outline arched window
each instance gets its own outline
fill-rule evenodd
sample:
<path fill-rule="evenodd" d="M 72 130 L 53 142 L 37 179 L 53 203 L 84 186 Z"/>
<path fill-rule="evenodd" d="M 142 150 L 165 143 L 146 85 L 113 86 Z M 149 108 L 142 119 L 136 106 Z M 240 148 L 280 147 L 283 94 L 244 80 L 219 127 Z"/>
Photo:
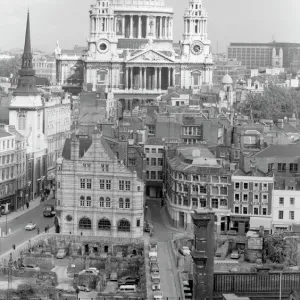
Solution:
<path fill-rule="evenodd" d="M 80 206 L 85 206 L 85 198 L 86 197 L 82 196 L 80 198 Z"/>
<path fill-rule="evenodd" d="M 107 197 L 106 200 L 106 206 L 107 208 L 111 207 L 111 201 L 109 197 Z"/>
<path fill-rule="evenodd" d="M 123 198 L 119 198 L 119 208 L 124 208 L 124 199 Z"/>
<path fill-rule="evenodd" d="M 100 199 L 100 207 L 104 207 L 104 197 L 100 197 L 99 201 Z"/>
<path fill-rule="evenodd" d="M 126 232 L 130 232 L 130 222 L 128 220 L 124 219 L 123 219 L 119 221 L 118 226 L 118 231 Z"/>
<path fill-rule="evenodd" d="M 125 208 L 128 208 L 126 209 L 130 208 L 130 200 L 128 197 L 125 201 Z"/>
<path fill-rule="evenodd" d="M 109 231 L 111 228 L 111 224 L 109 220 L 105 218 L 102 218 L 98 223 L 98 229 L 101 230 L 105 230 Z"/>
<path fill-rule="evenodd" d="M 91 207 L 91 201 L 92 203 L 91 198 L 90 196 L 87 196 L 86 201 L 87 199 L 86 204 L 88 207 Z"/>
<path fill-rule="evenodd" d="M 81 218 L 79 221 L 79 228 L 82 229 L 91 229 L 92 225 L 91 224 L 91 220 L 88 218 L 84 217 L 85 218 Z"/>

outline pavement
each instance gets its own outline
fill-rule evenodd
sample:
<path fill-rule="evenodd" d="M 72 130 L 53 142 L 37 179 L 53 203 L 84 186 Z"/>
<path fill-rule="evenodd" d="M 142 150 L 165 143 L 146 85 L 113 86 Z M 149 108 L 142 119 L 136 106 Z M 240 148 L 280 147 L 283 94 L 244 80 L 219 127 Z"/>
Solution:
<path fill-rule="evenodd" d="M 45 205 L 48 204 L 54 205 L 55 200 L 52 198 L 46 201 L 41 203 L 39 197 L 30 202 L 30 205 L 28 209 L 20 210 L 7 215 L 7 222 L 5 216 L 0 217 L 5 221 L 0 223 L 1 232 L 5 232 L 10 228 L 12 233 L 4 238 L 0 238 L 0 255 L 12 249 L 12 245 L 18 245 L 28 240 L 37 235 L 37 228 L 31 231 L 25 231 L 24 227 L 28 222 L 32 221 L 37 224 L 38 229 L 39 227 L 40 233 L 44 232 L 46 226 L 53 227 L 54 225 L 54 218 L 47 218 L 43 216 L 43 210 Z"/>

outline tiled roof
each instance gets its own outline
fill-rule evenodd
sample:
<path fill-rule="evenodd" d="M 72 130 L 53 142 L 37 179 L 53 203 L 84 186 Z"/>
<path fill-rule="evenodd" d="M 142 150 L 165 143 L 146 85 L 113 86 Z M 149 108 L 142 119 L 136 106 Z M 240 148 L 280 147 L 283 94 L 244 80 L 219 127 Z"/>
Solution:
<path fill-rule="evenodd" d="M 88 150 L 92 143 L 92 139 L 89 137 L 85 138 L 79 138 L 79 156 L 80 158 L 83 157 L 84 153 Z M 62 157 L 65 159 L 70 160 L 71 158 L 71 139 L 69 138 L 65 140 L 64 149 L 63 147 Z"/>
<path fill-rule="evenodd" d="M 299 157 L 300 155 L 300 145 L 298 144 L 290 144 L 288 145 L 272 145 L 264 149 L 255 155 L 255 157 L 261 158 L 266 157 Z"/>

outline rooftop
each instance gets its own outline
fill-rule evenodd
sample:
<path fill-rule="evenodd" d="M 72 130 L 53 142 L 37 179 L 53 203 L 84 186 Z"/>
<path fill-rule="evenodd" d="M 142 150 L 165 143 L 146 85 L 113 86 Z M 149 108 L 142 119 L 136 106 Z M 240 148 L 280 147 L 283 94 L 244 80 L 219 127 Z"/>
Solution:
<path fill-rule="evenodd" d="M 8 132 L 3 129 L 0 128 L 0 138 L 9 137 L 14 136 L 12 134 Z"/>
<path fill-rule="evenodd" d="M 255 155 L 255 157 L 261 158 L 268 157 L 299 157 L 300 155 L 300 145 L 298 144 L 291 144 L 287 145 L 271 145 L 268 147 L 264 149 Z"/>

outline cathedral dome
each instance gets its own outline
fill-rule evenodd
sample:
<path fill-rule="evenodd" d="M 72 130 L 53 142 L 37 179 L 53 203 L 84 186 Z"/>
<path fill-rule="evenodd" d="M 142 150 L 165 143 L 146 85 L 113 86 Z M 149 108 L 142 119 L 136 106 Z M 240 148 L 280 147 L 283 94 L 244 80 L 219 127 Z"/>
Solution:
<path fill-rule="evenodd" d="M 228 74 L 227 74 L 223 77 L 222 82 L 222 84 L 233 84 L 233 81 L 230 75 Z"/>

